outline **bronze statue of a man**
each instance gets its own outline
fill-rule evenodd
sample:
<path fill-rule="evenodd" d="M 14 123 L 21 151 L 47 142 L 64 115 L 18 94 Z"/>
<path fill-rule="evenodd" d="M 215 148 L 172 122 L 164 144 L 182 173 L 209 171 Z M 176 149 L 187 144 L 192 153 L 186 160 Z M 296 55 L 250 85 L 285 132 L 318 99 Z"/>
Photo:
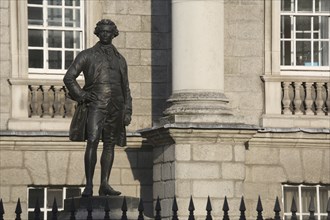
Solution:
<path fill-rule="evenodd" d="M 80 105 L 85 105 L 88 112 L 84 126 L 80 131 L 83 137 L 79 137 L 79 135 L 71 135 L 73 132 L 70 131 L 70 140 L 76 141 L 87 140 L 87 145 L 84 158 L 86 181 L 86 187 L 82 194 L 83 197 L 93 196 L 93 178 L 97 157 L 97 147 L 101 138 L 103 142 L 103 149 L 101 157 L 101 182 L 99 190 L 99 195 L 120 195 L 121 193 L 113 189 L 108 183 L 109 178 L 114 158 L 114 149 L 115 145 L 122 146 L 126 146 L 126 133 L 125 126 L 129 125 L 131 121 L 132 109 L 132 101 L 129 86 L 126 60 L 118 51 L 112 43 L 112 39 L 120 34 L 114 22 L 108 19 L 103 19 L 96 24 L 94 34 L 99 38 L 99 42 L 91 48 L 81 51 L 72 63 L 64 77 L 64 82 L 69 92 L 69 96 Z M 86 82 L 83 88 L 80 87 L 76 79 L 82 71 Z M 79 117 L 73 117 L 70 129 L 81 122 Z"/>

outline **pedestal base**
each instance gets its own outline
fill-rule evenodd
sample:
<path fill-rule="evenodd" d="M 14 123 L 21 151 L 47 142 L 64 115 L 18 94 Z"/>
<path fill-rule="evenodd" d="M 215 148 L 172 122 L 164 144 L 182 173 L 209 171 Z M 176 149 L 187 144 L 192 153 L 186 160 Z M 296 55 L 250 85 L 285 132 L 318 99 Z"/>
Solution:
<path fill-rule="evenodd" d="M 109 214 L 111 219 L 115 220 L 116 219 L 121 219 L 122 215 L 122 208 L 124 197 L 122 196 L 95 196 L 91 197 L 79 197 L 73 198 L 74 207 L 76 211 L 75 212 L 75 216 L 77 220 L 87 219 L 88 213 L 87 208 L 92 206 L 92 216 L 94 220 L 103 220 L 105 215 L 105 205 L 107 199 L 110 210 Z M 139 214 L 138 209 L 139 202 L 139 198 L 131 197 L 126 197 L 127 211 L 127 219 L 137 219 Z M 70 218 L 72 207 L 72 198 L 68 199 L 65 199 L 64 204 L 64 211 L 59 212 L 58 219 L 65 220 L 70 220 Z"/>

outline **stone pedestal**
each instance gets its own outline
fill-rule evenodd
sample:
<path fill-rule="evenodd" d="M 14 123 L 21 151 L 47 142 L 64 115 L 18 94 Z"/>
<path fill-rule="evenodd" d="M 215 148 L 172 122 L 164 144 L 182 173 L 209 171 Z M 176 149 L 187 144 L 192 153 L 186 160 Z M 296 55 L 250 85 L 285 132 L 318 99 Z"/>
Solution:
<path fill-rule="evenodd" d="M 105 213 L 105 206 L 107 201 L 109 206 L 110 212 L 110 219 L 121 219 L 122 215 L 122 208 L 124 197 L 122 196 L 94 196 L 89 198 L 81 197 L 76 197 L 72 199 L 67 199 L 64 202 L 64 211 L 60 212 L 57 219 L 65 220 L 69 220 L 70 218 L 72 207 L 72 200 L 73 200 L 75 210 L 76 210 L 75 215 L 76 219 L 80 220 L 81 219 L 87 219 L 88 213 L 88 208 L 92 206 L 92 215 L 93 219 L 97 219 L 99 220 L 104 219 Z M 139 198 L 131 197 L 125 197 L 127 206 L 127 219 L 137 219 L 139 214 L 138 209 L 139 202 Z"/>
<path fill-rule="evenodd" d="M 195 216 L 205 219 L 207 197 L 210 196 L 214 206 L 212 213 L 215 218 L 220 218 L 222 215 L 222 206 L 224 197 L 226 196 L 231 205 L 231 209 L 234 217 L 240 213 L 238 209 L 240 200 L 243 193 L 243 182 L 246 177 L 245 164 L 246 144 L 257 131 L 257 127 L 241 124 L 181 123 L 174 123 L 165 125 L 161 127 L 145 130 L 141 132 L 142 136 L 146 138 L 154 145 L 153 172 L 153 195 L 155 200 L 159 196 L 161 200 L 162 214 L 162 218 L 170 218 L 172 214 L 172 204 L 175 195 L 179 208 L 179 218 L 187 218 L 189 201 L 192 195 L 195 203 Z"/>

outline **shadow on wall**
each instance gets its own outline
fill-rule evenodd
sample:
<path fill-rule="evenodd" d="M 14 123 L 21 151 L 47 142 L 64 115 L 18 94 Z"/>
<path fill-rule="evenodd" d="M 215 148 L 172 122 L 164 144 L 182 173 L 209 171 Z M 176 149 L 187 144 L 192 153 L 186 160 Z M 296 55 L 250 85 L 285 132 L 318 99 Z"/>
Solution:
<path fill-rule="evenodd" d="M 135 148 L 126 148 L 125 150 L 131 169 L 131 170 L 127 172 L 131 172 L 133 176 L 133 182 L 137 182 L 137 185 L 141 185 L 137 189 L 138 197 L 140 197 L 143 201 L 144 208 L 144 212 L 145 216 L 149 217 L 153 217 L 153 155 L 152 146 L 143 140 L 141 147 Z M 139 189 L 139 194 L 138 192 Z"/>
<path fill-rule="evenodd" d="M 152 92 L 151 96 L 152 110 L 152 118 L 153 122 L 157 121 L 163 114 L 163 112 L 166 108 L 166 101 L 171 94 L 172 88 L 172 73 L 171 75 L 172 67 L 171 58 L 172 54 L 171 45 L 171 0 L 152 0 L 151 5 L 151 56 Z"/>

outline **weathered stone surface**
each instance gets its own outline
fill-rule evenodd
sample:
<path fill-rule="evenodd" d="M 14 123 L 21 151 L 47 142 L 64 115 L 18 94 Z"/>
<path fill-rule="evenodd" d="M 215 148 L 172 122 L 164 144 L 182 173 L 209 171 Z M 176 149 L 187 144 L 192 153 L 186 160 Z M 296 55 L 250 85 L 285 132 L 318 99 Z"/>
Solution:
<path fill-rule="evenodd" d="M 302 152 L 303 167 L 304 177 L 304 182 L 313 183 L 319 183 L 321 179 L 322 165 L 323 152 L 319 149 L 304 149 Z"/>
<path fill-rule="evenodd" d="M 151 151 L 141 151 L 139 152 L 138 152 L 137 156 L 138 160 L 137 167 L 140 168 L 148 168 L 152 169 L 153 165 L 153 152 Z"/>
<path fill-rule="evenodd" d="M 121 49 L 120 51 L 121 53 L 126 59 L 128 65 L 140 65 L 141 63 L 141 53 L 139 49 Z M 130 83 L 130 89 L 132 85 Z M 132 94 L 133 95 L 134 95 L 133 91 Z"/>
<path fill-rule="evenodd" d="M 1 150 L 0 153 L 0 167 L 22 167 L 23 163 L 23 153 L 20 151 L 9 151 Z"/>
<path fill-rule="evenodd" d="M 175 194 L 175 181 L 171 180 L 172 181 L 166 181 L 164 187 L 166 188 L 164 189 L 165 195 L 170 196 L 174 196 Z"/>
<path fill-rule="evenodd" d="M 153 167 L 153 181 L 161 181 L 162 177 L 161 178 L 162 172 L 162 164 L 155 164 Z"/>
<path fill-rule="evenodd" d="M 9 186 L 0 186 L 0 197 L 4 203 L 5 203 L 10 201 L 11 187 Z"/>
<path fill-rule="evenodd" d="M 0 8 L 0 18 L 1 16 L 0 25 L 3 26 L 9 26 L 9 12 L 8 8 Z"/>
<path fill-rule="evenodd" d="M 276 166 L 254 166 L 252 169 L 252 178 L 254 182 L 262 182 L 260 183 L 266 182 L 270 182 L 272 183 L 277 182 L 279 183 L 287 181 L 287 179 L 284 173 L 284 171 L 282 167 Z"/>
<path fill-rule="evenodd" d="M 176 163 L 176 178 L 181 179 L 215 179 L 220 178 L 220 167 L 218 164 L 212 163 Z"/>
<path fill-rule="evenodd" d="M 222 177 L 225 179 L 229 179 L 244 180 L 245 178 L 245 165 L 242 163 L 222 163 Z"/>
<path fill-rule="evenodd" d="M 168 64 L 169 60 L 168 59 L 168 53 L 170 53 L 166 50 L 141 50 L 141 65 L 164 65 Z"/>
<path fill-rule="evenodd" d="M 115 152 L 115 155 L 113 167 L 119 168 L 117 167 L 126 168 L 130 168 L 128 167 L 136 168 L 137 166 L 137 160 L 138 160 L 137 156 L 137 152 L 129 151 L 125 151 L 119 150 Z"/>
<path fill-rule="evenodd" d="M 142 27 L 141 30 L 147 32 L 169 32 L 170 26 L 170 17 L 165 15 L 166 16 L 156 16 L 152 15 L 150 16 L 141 16 Z"/>
<path fill-rule="evenodd" d="M 193 160 L 198 161 L 230 161 L 233 159 L 232 150 L 232 146 L 230 145 L 215 145 L 217 144 L 202 145 L 198 144 L 200 145 L 193 145 L 192 148 L 192 152 Z"/>
<path fill-rule="evenodd" d="M 26 202 L 27 200 L 27 188 L 24 184 L 23 186 L 13 186 L 11 189 L 11 199 L 10 197 L 11 202 L 17 202 L 18 198 L 19 198 L 21 202 Z"/>
<path fill-rule="evenodd" d="M 121 183 L 121 170 L 116 168 L 112 168 L 109 179 L 109 184 L 114 185 L 120 185 Z"/>
<path fill-rule="evenodd" d="M 174 169 L 175 169 L 174 163 L 168 163 L 170 162 L 162 164 L 162 180 L 170 180 L 174 178 L 174 176 L 172 176 L 173 171 L 171 170 Z"/>
<path fill-rule="evenodd" d="M 153 185 L 153 198 L 156 199 L 158 195 L 160 198 L 164 198 L 166 194 L 165 193 L 165 182 L 154 182 Z"/>
<path fill-rule="evenodd" d="M 263 183 L 257 182 L 259 183 L 253 182 L 245 182 L 244 185 L 244 199 L 257 199 L 259 194 L 262 197 L 266 198 L 268 194 L 268 187 L 269 183 Z"/>
<path fill-rule="evenodd" d="M 24 165 L 31 175 L 33 182 L 31 183 L 36 184 L 49 184 L 50 179 L 49 181 L 48 167 L 46 159 L 46 153 L 42 151 L 26 151 L 24 154 Z"/>
<path fill-rule="evenodd" d="M 47 161 L 49 174 L 50 184 L 64 184 L 67 182 L 68 166 L 69 154 L 66 152 L 55 152 L 49 151 L 51 152 L 47 152 Z"/>
<path fill-rule="evenodd" d="M 303 182 L 303 168 L 301 163 L 302 161 L 300 155 L 300 150 L 298 149 L 288 149 L 284 148 L 286 149 L 280 149 L 280 163 L 284 168 L 284 170 L 288 179 L 288 181 L 293 182 Z"/>
<path fill-rule="evenodd" d="M 265 147 L 250 147 L 248 151 L 246 151 L 246 164 L 278 164 L 279 162 L 279 154 L 277 149 Z"/>
<path fill-rule="evenodd" d="M 13 168 L 6 168 L 2 169 L 1 170 L 1 174 L 0 183 L 2 186 L 13 185 L 27 185 L 32 183 L 32 180 L 29 174 L 27 169 Z"/>
<path fill-rule="evenodd" d="M 171 145 L 169 146 L 165 146 L 163 149 L 164 158 L 164 162 L 168 162 L 176 160 L 175 159 L 175 145 Z"/>
<path fill-rule="evenodd" d="M 191 185 L 192 181 L 188 180 L 176 180 L 176 186 L 174 187 L 176 187 L 175 191 L 176 189 L 175 195 L 178 197 L 188 197 L 192 195 L 192 189 Z"/>
<path fill-rule="evenodd" d="M 329 184 L 330 182 L 330 150 L 326 150 L 328 149 L 324 150 L 323 161 L 322 169 L 321 182 L 325 184 Z"/>
<path fill-rule="evenodd" d="M 226 196 L 229 197 L 233 197 L 234 195 L 234 182 L 232 181 L 204 181 L 194 180 L 192 186 L 193 184 L 193 196 L 196 197 L 208 197 L 206 196 L 223 198 Z"/>
<path fill-rule="evenodd" d="M 180 161 L 187 161 L 191 160 L 191 145 L 189 144 L 176 144 L 175 147 L 175 160 Z"/>
<path fill-rule="evenodd" d="M 136 32 L 141 31 L 141 16 L 137 15 L 124 15 L 114 14 L 116 15 L 111 15 L 111 20 L 113 20 L 115 22 L 116 26 L 120 28 L 120 31 L 131 32 Z"/>
<path fill-rule="evenodd" d="M 79 151 L 75 152 L 70 152 L 70 156 L 69 160 L 68 169 L 67 182 L 68 184 L 77 185 L 84 183 L 85 176 L 84 169 L 84 151 Z"/>
<path fill-rule="evenodd" d="M 235 161 L 240 162 L 246 161 L 245 160 L 246 151 L 245 146 L 241 145 L 235 145 L 234 148 L 234 155 Z"/>
<path fill-rule="evenodd" d="M 148 169 L 121 169 L 121 183 L 126 185 L 131 185 L 148 184 L 152 183 L 152 171 Z"/>

